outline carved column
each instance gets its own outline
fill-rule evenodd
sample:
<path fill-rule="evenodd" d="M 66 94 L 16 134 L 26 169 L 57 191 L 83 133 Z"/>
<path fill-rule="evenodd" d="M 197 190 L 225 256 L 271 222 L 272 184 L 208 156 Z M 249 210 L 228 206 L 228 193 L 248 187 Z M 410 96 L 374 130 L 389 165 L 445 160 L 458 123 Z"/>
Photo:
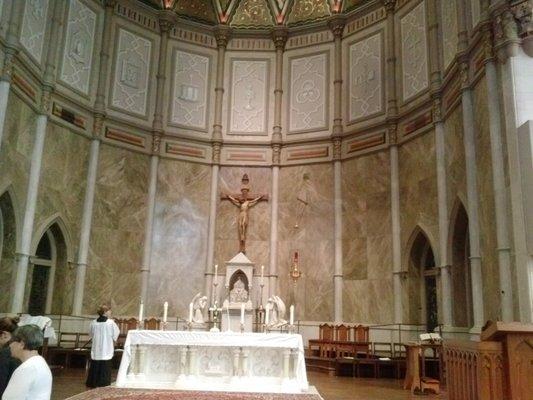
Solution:
<path fill-rule="evenodd" d="M 215 111 L 212 138 L 213 153 L 211 183 L 210 209 L 208 231 L 207 257 L 205 273 L 205 291 L 208 297 L 211 298 L 211 294 L 214 270 L 214 257 L 216 216 L 218 185 L 218 179 L 220 160 L 220 154 L 222 143 L 222 111 L 224 88 L 224 68 L 226 48 L 231 34 L 231 29 L 225 25 L 218 25 L 214 32 L 217 43 L 218 52 L 217 59 L 217 69 L 215 93 Z"/>
<path fill-rule="evenodd" d="M 49 45 L 47 50 L 43 80 L 41 100 L 36 122 L 35 137 L 31 160 L 27 193 L 22 228 L 20 250 L 18 253 L 17 265 L 16 269 L 14 294 L 12 299 L 11 312 L 16 313 L 23 312 L 23 304 L 28 266 L 31 249 L 31 244 L 37 199 L 45 137 L 47 127 L 48 115 L 50 111 L 51 94 L 53 90 L 55 70 L 55 63 L 58 46 Z M 62 3 L 58 2 L 52 4 L 51 14 L 53 17 L 51 23 L 50 43 L 58 43 L 62 24 L 59 18 L 61 14 Z"/>
<path fill-rule="evenodd" d="M 531 138 L 528 127 L 533 119 L 533 109 L 527 106 L 531 99 L 530 83 L 531 59 L 533 55 L 533 18 L 533 3 L 529 1 L 510 7 L 509 2 L 503 1 L 491 2 L 490 10 L 494 35 L 494 50 L 500 65 L 500 80 L 502 113 L 504 125 L 509 175 L 509 198 L 513 255 L 516 271 L 518 314 L 515 318 L 523 322 L 533 322 L 533 252 L 530 240 L 531 229 L 527 219 L 531 212 L 527 199 L 523 172 L 531 169 L 531 154 L 528 149 Z M 487 75 L 487 86 L 492 80 L 490 70 Z"/>
<path fill-rule="evenodd" d="M 177 18 L 176 14 L 172 11 L 168 10 L 162 10 L 159 14 L 159 22 L 161 34 L 160 48 L 157 75 L 157 86 L 155 96 L 156 100 L 155 104 L 152 134 L 152 153 L 150 161 L 149 184 L 147 203 L 147 212 L 145 226 L 145 236 L 141 269 L 141 301 L 146 302 L 149 282 L 149 278 L 151 263 L 151 253 L 153 237 L 153 224 L 157 183 L 157 175 L 159 160 L 161 137 L 164 135 L 162 122 L 164 89 L 166 80 L 166 70 L 168 47 L 168 41 L 169 33 L 176 22 Z"/>
<path fill-rule="evenodd" d="M 510 222 L 507 214 L 509 207 L 504 171 L 504 153 L 502 145 L 501 117 L 502 109 L 498 84 L 498 80 L 492 47 L 492 35 L 490 21 L 486 19 L 483 23 L 483 42 L 485 53 L 485 72 L 487 87 L 487 98 L 489 118 L 489 126 L 491 153 L 493 184 L 494 201 L 496 221 L 496 231 L 500 286 L 501 316 L 502 320 L 508 322 L 513 321 L 513 302 L 510 247 L 508 226 Z M 483 13 L 487 19 L 486 9 Z"/>
<path fill-rule="evenodd" d="M 10 19 L 4 49 L 4 63 L 1 71 L 0 80 L 0 149 L 1 147 L 4 127 L 9 95 L 11 79 L 13 69 L 14 57 L 18 52 L 20 47 L 18 35 L 21 19 L 23 15 L 24 2 L 19 1 L 17 2 L 12 2 L 11 7 Z"/>
<path fill-rule="evenodd" d="M 335 251 L 334 272 L 333 276 L 334 280 L 334 318 L 335 322 L 343 322 L 343 268 L 342 225 L 342 169 L 341 152 L 343 128 L 342 123 L 342 37 L 345 24 L 345 19 L 337 15 L 330 19 L 329 26 L 333 33 L 334 37 L 334 103 L 333 114 L 334 114 L 332 139 L 333 143 L 334 175 L 334 245 Z"/>
<path fill-rule="evenodd" d="M 439 244 L 440 279 L 442 306 L 442 312 L 441 321 L 444 326 L 448 327 L 452 325 L 452 299 L 450 265 L 447 248 L 448 236 L 448 215 L 447 192 L 446 164 L 445 143 L 445 132 L 441 109 L 441 94 L 440 90 L 441 84 L 440 60 L 439 53 L 438 16 L 437 0 L 432 0 L 428 2 L 429 26 L 429 43 L 430 55 L 429 60 L 431 79 L 431 91 L 433 102 L 433 118 L 435 133 L 435 145 L 436 165 L 438 204 Z"/>
<path fill-rule="evenodd" d="M 394 319 L 395 323 L 401 323 L 403 319 L 402 294 L 402 281 L 404 274 L 401 270 L 401 258 L 400 215 L 399 186 L 399 168 L 398 159 L 397 126 L 396 73 L 394 12 L 395 8 L 396 0 L 383 0 L 387 15 L 387 23 L 386 27 L 387 37 L 387 116 L 389 144 L 391 191 L 391 206 L 392 260 L 393 285 L 394 307 Z"/>
<path fill-rule="evenodd" d="M 271 218 L 270 247 L 269 289 L 269 295 L 271 296 L 278 293 L 277 256 L 278 226 L 279 188 L 279 176 L 282 139 L 282 128 L 281 124 L 282 108 L 283 82 L 283 54 L 288 35 L 286 28 L 282 27 L 276 27 L 272 33 L 273 39 L 276 49 L 276 70 L 274 94 L 274 124 L 272 138 L 272 175 Z"/>
<path fill-rule="evenodd" d="M 463 137 L 465 153 L 467 196 L 467 202 L 469 226 L 470 265 L 471 273 L 474 326 L 473 330 L 477 331 L 483 326 L 484 320 L 481 262 L 480 245 L 479 212 L 479 204 L 477 184 L 477 174 L 476 151 L 474 127 L 473 100 L 469 74 L 469 62 L 466 52 L 468 44 L 468 34 L 466 26 L 464 4 L 458 1 L 458 46 L 459 52 L 458 59 L 460 72 L 463 125 Z"/>
<path fill-rule="evenodd" d="M 81 315 L 84 295 L 84 291 L 88 257 L 93 210 L 96 179 L 97 175 L 100 143 L 101 138 L 103 134 L 103 124 L 105 117 L 105 93 L 107 77 L 109 72 L 109 47 L 104 44 L 111 40 L 111 22 L 115 5 L 115 1 L 108 0 L 105 5 L 104 23 L 104 27 L 102 39 L 103 44 L 100 53 L 100 62 L 97 89 L 94 109 L 95 109 L 94 115 L 93 132 L 90 150 L 86 186 L 80 231 L 80 238 L 77 262 L 72 315 Z"/>

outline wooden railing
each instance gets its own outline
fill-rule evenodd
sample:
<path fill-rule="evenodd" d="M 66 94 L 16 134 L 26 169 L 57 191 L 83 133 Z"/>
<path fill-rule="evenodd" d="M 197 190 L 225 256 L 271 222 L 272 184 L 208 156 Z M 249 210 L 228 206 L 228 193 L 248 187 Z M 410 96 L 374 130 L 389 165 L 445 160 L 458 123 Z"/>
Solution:
<path fill-rule="evenodd" d="M 470 341 L 445 341 L 443 347 L 448 396 L 448 400 L 497 400 L 508 399 L 508 390 L 505 379 L 503 345 L 499 342 L 489 341 L 476 342 Z"/>

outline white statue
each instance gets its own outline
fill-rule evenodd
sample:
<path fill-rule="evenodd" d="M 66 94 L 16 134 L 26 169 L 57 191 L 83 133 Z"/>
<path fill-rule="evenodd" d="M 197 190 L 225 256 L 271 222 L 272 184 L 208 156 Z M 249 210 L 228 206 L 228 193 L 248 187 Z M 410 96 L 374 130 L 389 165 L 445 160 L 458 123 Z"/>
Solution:
<path fill-rule="evenodd" d="M 195 295 L 195 296 L 192 301 L 193 307 L 193 323 L 204 323 L 204 317 L 203 315 L 207 305 L 207 297 L 205 296 L 201 296 L 200 292 Z"/>
<path fill-rule="evenodd" d="M 244 302 L 245 304 L 248 300 L 248 291 L 246 290 L 244 282 L 242 281 L 240 277 L 238 277 L 238 278 L 235 282 L 231 291 L 230 292 L 230 302 L 235 303 L 239 303 Z"/>
<path fill-rule="evenodd" d="M 266 307 L 269 309 L 269 319 L 268 328 L 278 328 L 287 324 L 287 320 L 284 319 L 286 310 L 286 306 L 279 296 L 274 295 L 268 299 Z"/>

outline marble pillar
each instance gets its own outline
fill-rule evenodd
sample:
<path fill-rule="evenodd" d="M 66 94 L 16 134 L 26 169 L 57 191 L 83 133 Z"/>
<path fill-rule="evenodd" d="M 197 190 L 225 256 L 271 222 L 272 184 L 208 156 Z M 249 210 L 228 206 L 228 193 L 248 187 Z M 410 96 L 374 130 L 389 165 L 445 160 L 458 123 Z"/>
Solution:
<path fill-rule="evenodd" d="M 402 284 L 403 274 L 401 269 L 400 218 L 399 176 L 398 151 L 398 147 L 394 140 L 390 147 L 391 192 L 391 196 L 392 248 L 393 287 L 394 303 L 394 323 L 402 323 L 403 319 L 402 292 Z"/>
<path fill-rule="evenodd" d="M 485 72 L 487 87 L 487 97 L 489 116 L 489 127 L 492 165 L 493 186 L 496 223 L 497 249 L 498 257 L 500 287 L 501 317 L 503 321 L 508 322 L 513 321 L 513 296 L 512 289 L 511 260 L 508 225 L 509 224 L 507 212 L 509 208 L 504 172 L 504 154 L 502 146 L 501 118 L 502 106 L 501 108 L 496 68 L 493 59 L 489 59 L 485 65 Z"/>
<path fill-rule="evenodd" d="M 77 263 L 76 276 L 73 303 L 73 315 L 81 315 L 83 302 L 89 245 L 93 211 L 95 189 L 98 165 L 98 161 L 100 145 L 100 139 L 94 138 L 91 143 L 87 178 L 82 217 L 80 239 Z"/>
<path fill-rule="evenodd" d="M 217 299 L 215 293 L 212 293 L 213 289 L 214 269 L 212 273 L 210 268 L 214 268 L 214 252 L 215 238 L 216 216 L 218 196 L 218 184 L 219 170 L 220 168 L 218 164 L 213 164 L 211 168 L 211 184 L 209 212 L 208 235 L 207 252 L 206 273 L 205 288 L 204 290 L 208 298 L 212 303 Z"/>
<path fill-rule="evenodd" d="M 24 2 L 19 1 L 17 2 L 12 2 L 10 15 L 9 24 L 4 45 L 4 57 L 2 71 L 0 78 L 0 147 L 1 149 L 6 114 L 9 96 L 12 71 L 13 67 L 14 58 L 19 49 L 19 27 L 23 14 Z"/>
<path fill-rule="evenodd" d="M 469 227 L 469 238 L 470 254 L 469 254 L 471 273 L 472 293 L 474 329 L 480 329 L 484 323 L 483 294 L 480 246 L 479 215 L 477 180 L 476 155 L 472 93 L 470 87 L 463 87 L 461 99 L 463 112 L 463 137 L 465 153 L 467 195 L 467 203 Z M 463 74 L 468 73 L 467 66 L 463 64 Z"/>
<path fill-rule="evenodd" d="M 40 176 L 45 136 L 47 124 L 47 115 L 41 114 L 37 116 L 35 134 L 35 139 L 31 159 L 29 178 L 23 221 L 20 249 L 17 255 L 18 256 L 15 274 L 14 294 L 12 298 L 11 313 L 20 313 L 24 311 L 23 306 L 25 288 L 31 247 L 31 243 L 37 198 Z"/>
<path fill-rule="evenodd" d="M 277 267 L 278 257 L 278 222 L 279 200 L 279 184 L 280 156 L 282 140 L 282 106 L 283 84 L 283 54 L 288 36 L 288 30 L 284 27 L 279 27 L 273 30 L 272 36 L 276 50 L 276 69 L 274 93 L 274 124 L 272 136 L 272 177 L 271 200 L 270 251 L 269 280 L 268 290 L 269 296 L 275 295 L 279 294 Z"/>
<path fill-rule="evenodd" d="M 342 38 L 346 20 L 339 16 L 334 16 L 329 20 L 329 25 L 334 37 L 334 93 L 333 116 L 333 131 L 332 135 L 333 145 L 334 173 L 334 267 L 333 275 L 334 285 L 334 322 L 343 322 L 343 295 L 342 291 L 343 287 L 343 264 L 342 217 L 342 166 L 341 162 L 342 154 L 342 136 L 343 132 L 342 117 Z"/>

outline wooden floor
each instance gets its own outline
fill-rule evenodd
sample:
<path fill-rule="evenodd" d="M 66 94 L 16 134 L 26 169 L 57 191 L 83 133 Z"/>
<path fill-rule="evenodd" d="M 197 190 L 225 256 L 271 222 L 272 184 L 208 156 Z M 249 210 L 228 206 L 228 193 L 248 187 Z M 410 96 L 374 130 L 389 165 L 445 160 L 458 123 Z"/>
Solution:
<path fill-rule="evenodd" d="M 308 373 L 308 379 L 310 384 L 316 387 L 319 392 L 325 400 L 398 400 L 419 399 L 421 396 L 411 396 L 409 391 L 401 389 L 401 381 L 386 379 L 372 379 L 329 376 L 325 374 L 312 371 Z M 84 383 L 85 381 L 85 371 L 82 369 L 70 369 L 54 377 L 52 400 L 61 400 L 82 392 L 86 390 Z M 426 399 L 446 399 L 442 396 L 433 396 L 422 396 Z"/>

